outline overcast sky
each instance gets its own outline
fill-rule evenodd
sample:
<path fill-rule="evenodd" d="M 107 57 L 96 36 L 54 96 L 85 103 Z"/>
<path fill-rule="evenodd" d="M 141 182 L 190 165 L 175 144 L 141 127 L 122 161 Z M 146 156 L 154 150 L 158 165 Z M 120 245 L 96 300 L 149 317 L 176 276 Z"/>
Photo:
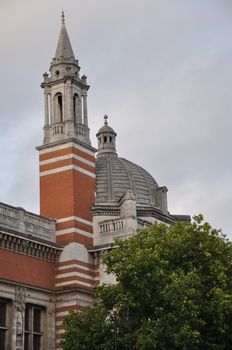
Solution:
<path fill-rule="evenodd" d="M 206 220 L 232 238 L 232 164 L 231 160 L 232 132 L 232 0 L 226 0 L 62 0 L 0 0 L 0 125 L 1 129 L 0 148 L 1 165 L 0 178 L 0 201 L 38 213 L 39 197 L 38 154 L 34 147 L 41 145 L 43 137 L 43 92 L 40 86 L 43 73 L 49 70 L 50 61 L 54 55 L 60 29 L 60 18 L 62 7 L 65 11 L 67 28 L 75 54 L 81 65 L 81 73 L 87 75 L 90 86 L 88 104 L 92 144 L 96 146 L 95 134 L 102 125 L 104 113 L 109 114 L 109 123 L 117 133 L 117 149 L 119 155 L 140 165 L 150 172 L 159 184 L 167 186 L 169 190 L 168 195 L 169 211 L 174 214 L 190 214 L 203 213 Z"/>

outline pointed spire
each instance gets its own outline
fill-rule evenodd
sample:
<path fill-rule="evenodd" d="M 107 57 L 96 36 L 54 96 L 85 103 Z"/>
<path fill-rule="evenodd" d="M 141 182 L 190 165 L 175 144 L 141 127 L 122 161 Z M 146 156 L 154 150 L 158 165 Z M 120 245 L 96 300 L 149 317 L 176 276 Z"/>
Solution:
<path fill-rule="evenodd" d="M 69 59 L 71 58 L 75 60 L 75 58 L 71 44 L 67 31 L 65 24 L 65 17 L 64 12 L 62 9 L 61 22 L 61 29 L 58 42 L 56 51 L 55 56 L 55 58 L 64 59 Z"/>

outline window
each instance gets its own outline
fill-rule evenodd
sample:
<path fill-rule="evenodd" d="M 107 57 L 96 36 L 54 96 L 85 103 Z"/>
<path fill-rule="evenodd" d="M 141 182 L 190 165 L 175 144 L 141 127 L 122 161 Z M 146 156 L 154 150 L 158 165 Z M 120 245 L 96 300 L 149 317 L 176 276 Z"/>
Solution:
<path fill-rule="evenodd" d="M 58 103 L 58 112 L 57 110 L 58 114 L 58 120 L 59 122 L 63 122 L 63 108 L 62 99 L 62 95 L 58 95 L 57 99 Z"/>
<path fill-rule="evenodd" d="M 73 98 L 73 109 L 74 117 L 74 121 L 76 121 L 76 93 Z"/>
<path fill-rule="evenodd" d="M 42 334 L 43 336 L 42 327 L 42 319 L 44 311 L 42 307 L 34 305 L 28 304 L 26 305 L 25 314 L 25 324 L 24 345 L 24 350 L 42 350 Z"/>
<path fill-rule="evenodd" d="M 2 350 L 6 349 L 7 345 L 8 332 L 9 316 L 9 309 L 10 301 L 6 299 L 1 299 L 0 297 L 0 349 Z"/>

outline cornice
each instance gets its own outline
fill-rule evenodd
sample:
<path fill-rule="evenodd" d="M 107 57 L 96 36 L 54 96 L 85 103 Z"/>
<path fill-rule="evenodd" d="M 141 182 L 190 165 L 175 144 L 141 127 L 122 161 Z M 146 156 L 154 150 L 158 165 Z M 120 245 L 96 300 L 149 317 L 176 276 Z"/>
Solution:
<path fill-rule="evenodd" d="M 12 251 L 21 254 L 33 257 L 35 258 L 52 262 L 56 262 L 58 257 L 63 249 L 62 247 L 57 245 L 54 243 L 38 239 L 32 236 L 20 234 L 17 232 L 12 231 L 2 227 L 0 227 L 0 248 Z"/>
<path fill-rule="evenodd" d="M 36 149 L 40 151 L 41 150 L 58 146 L 62 144 L 73 143 L 77 144 L 95 153 L 98 151 L 97 149 L 85 143 L 80 141 L 75 138 L 68 138 L 64 140 L 61 140 L 54 142 L 46 144 L 40 145 L 42 146 L 37 146 Z"/>
<path fill-rule="evenodd" d="M 93 206 L 92 205 L 91 211 L 93 216 L 119 216 L 120 214 L 120 208 L 116 206 L 99 205 L 97 204 Z"/>

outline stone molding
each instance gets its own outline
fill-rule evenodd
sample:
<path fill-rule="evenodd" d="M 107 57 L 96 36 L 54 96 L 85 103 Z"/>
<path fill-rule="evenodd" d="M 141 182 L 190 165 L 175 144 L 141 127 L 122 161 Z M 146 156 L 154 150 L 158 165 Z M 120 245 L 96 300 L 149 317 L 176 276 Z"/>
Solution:
<path fill-rule="evenodd" d="M 0 248 L 9 250 L 15 252 L 34 257 L 36 258 L 53 262 L 56 262 L 59 255 L 63 248 L 56 246 L 44 243 L 26 238 L 10 233 L 9 233 L 4 230 L 0 228 Z"/>

